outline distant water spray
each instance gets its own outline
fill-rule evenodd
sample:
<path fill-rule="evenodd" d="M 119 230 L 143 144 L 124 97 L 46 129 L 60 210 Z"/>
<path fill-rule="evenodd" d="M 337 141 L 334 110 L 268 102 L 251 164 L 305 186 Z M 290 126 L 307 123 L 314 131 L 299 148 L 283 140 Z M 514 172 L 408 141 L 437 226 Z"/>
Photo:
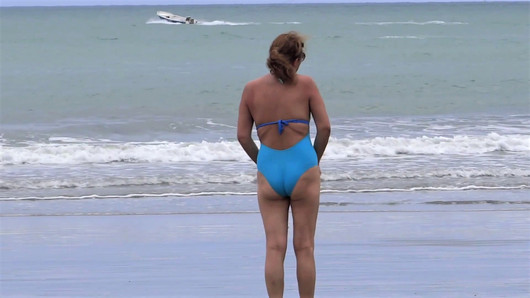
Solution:
<path fill-rule="evenodd" d="M 212 26 L 237 26 L 256 25 L 260 25 L 260 23 L 252 22 L 232 22 L 220 20 L 210 21 L 197 20 L 197 23 L 193 25 Z M 173 25 L 182 25 L 184 24 L 169 22 L 161 19 L 155 18 L 151 18 L 145 22 L 147 23 L 145 24 L 152 24 Z"/>
<path fill-rule="evenodd" d="M 208 26 L 245 26 L 260 25 L 263 23 L 255 22 L 233 22 L 221 20 L 208 21 L 204 20 L 197 20 L 197 23 L 193 25 Z M 158 18 L 151 18 L 145 22 L 148 24 L 152 24 L 173 25 L 183 25 L 185 24 L 169 22 Z M 292 21 L 287 21 L 285 22 L 272 22 L 266 23 L 273 25 L 298 25 L 302 22 Z"/>

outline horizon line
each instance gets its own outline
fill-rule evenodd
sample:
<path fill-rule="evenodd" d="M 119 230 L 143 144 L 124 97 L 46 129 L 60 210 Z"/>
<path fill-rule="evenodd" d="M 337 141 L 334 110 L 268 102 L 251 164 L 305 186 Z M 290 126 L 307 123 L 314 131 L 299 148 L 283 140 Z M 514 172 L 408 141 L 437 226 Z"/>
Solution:
<path fill-rule="evenodd" d="M 11 4 L 0 3 L 0 7 L 87 7 L 110 6 L 185 6 L 197 6 L 220 5 L 268 5 L 272 4 L 277 5 L 312 4 L 418 4 L 441 3 L 513 3 L 530 2 L 530 0 L 470 0 L 427 0 L 423 1 L 421 0 L 417 1 L 405 0 L 401 1 L 381 0 L 370 1 L 364 0 L 352 2 L 353 1 L 340 1 L 340 0 L 328 2 L 321 2 L 317 1 L 289 3 L 277 0 L 277 1 L 258 3 L 250 3 L 246 1 L 239 2 L 235 1 L 226 1 L 226 3 L 177 3 L 179 4 L 163 3 L 155 4 L 139 3 L 135 4 L 125 3 L 105 4 L 107 3 L 93 4 L 73 4 L 69 3 L 63 4 Z"/>

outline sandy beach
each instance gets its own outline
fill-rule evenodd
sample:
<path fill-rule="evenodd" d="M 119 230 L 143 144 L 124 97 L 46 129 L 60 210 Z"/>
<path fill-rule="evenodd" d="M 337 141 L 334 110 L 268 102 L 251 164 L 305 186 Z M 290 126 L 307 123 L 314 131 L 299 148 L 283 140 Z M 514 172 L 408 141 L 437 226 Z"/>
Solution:
<path fill-rule="evenodd" d="M 219 209 L 197 211 L 193 203 L 207 198 L 157 198 L 130 203 L 126 206 L 117 206 L 113 200 L 29 202 L 2 202 L 1 233 L 1 293 L 3 297 L 22 296 L 61 296 L 65 297 L 94 296 L 127 297 L 136 296 L 197 297 L 266 297 L 263 279 L 264 241 L 261 221 L 253 196 L 227 197 L 208 197 L 219 202 Z M 530 293 L 529 211 L 522 192 L 510 192 L 512 199 L 503 204 L 457 204 L 434 201 L 435 197 L 456 198 L 470 195 L 461 192 L 323 195 L 316 239 L 316 254 L 318 270 L 317 297 L 524 297 Z M 297 297 L 294 256 L 291 245 L 287 252 L 285 297 Z M 399 205 L 390 203 L 412 197 L 424 196 L 427 204 Z M 474 192 L 479 200 L 493 199 L 497 192 Z M 362 201 L 390 201 L 374 208 Z M 61 214 L 46 212 L 47 207 L 56 211 L 62 202 Z"/>

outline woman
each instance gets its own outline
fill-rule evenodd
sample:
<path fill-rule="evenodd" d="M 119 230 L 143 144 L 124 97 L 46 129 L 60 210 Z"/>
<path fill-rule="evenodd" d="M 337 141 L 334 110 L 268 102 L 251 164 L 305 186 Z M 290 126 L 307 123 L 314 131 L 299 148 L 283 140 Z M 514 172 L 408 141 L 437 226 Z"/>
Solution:
<path fill-rule="evenodd" d="M 320 187 L 320 172 L 319 163 L 327 145 L 330 134 L 330 124 L 323 100 L 314 81 L 308 76 L 297 74 L 298 68 L 305 58 L 304 47 L 304 40 L 297 32 L 289 32 L 278 36 L 271 44 L 267 63 L 270 73 L 250 82 L 245 86 L 240 103 L 237 133 L 240 144 L 251 159 L 258 164 L 258 201 L 266 236 L 265 278 L 269 297 L 282 297 L 284 285 L 284 269 L 283 264 L 287 246 L 288 230 L 288 211 L 291 206 L 294 227 L 293 238 L 294 248 L 297 261 L 297 275 L 300 297 L 314 297 L 316 273 L 314 257 L 314 240 L 319 203 Z M 317 130 L 313 147 L 309 136 L 309 121 L 312 114 Z M 259 151 L 251 135 L 254 122 L 261 145 Z"/>

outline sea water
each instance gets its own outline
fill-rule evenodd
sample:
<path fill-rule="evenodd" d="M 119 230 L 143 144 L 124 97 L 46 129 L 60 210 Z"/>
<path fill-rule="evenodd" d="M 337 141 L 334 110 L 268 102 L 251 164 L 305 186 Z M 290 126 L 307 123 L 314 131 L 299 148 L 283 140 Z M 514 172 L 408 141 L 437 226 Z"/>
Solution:
<path fill-rule="evenodd" d="M 519 203 L 527 203 L 530 173 L 530 42 L 529 3 L 362 4 L 288 5 L 130 6 L 1 8 L 1 155 L 0 199 L 5 202 L 62 201 L 101 198 L 125 202 L 134 198 L 181 197 L 195 200 L 226 195 L 247 195 L 256 193 L 256 168 L 236 141 L 237 109 L 245 82 L 267 73 L 265 63 L 270 43 L 279 33 L 295 30 L 307 36 L 307 57 L 299 71 L 313 77 L 325 101 L 332 125 L 332 135 L 321 165 L 323 193 L 345 193 L 459 191 L 518 191 Z M 169 23 L 156 17 L 157 9 L 191 16 L 199 21 L 199 25 L 182 25 Z M 499 194 L 497 204 L 505 199 Z"/>

